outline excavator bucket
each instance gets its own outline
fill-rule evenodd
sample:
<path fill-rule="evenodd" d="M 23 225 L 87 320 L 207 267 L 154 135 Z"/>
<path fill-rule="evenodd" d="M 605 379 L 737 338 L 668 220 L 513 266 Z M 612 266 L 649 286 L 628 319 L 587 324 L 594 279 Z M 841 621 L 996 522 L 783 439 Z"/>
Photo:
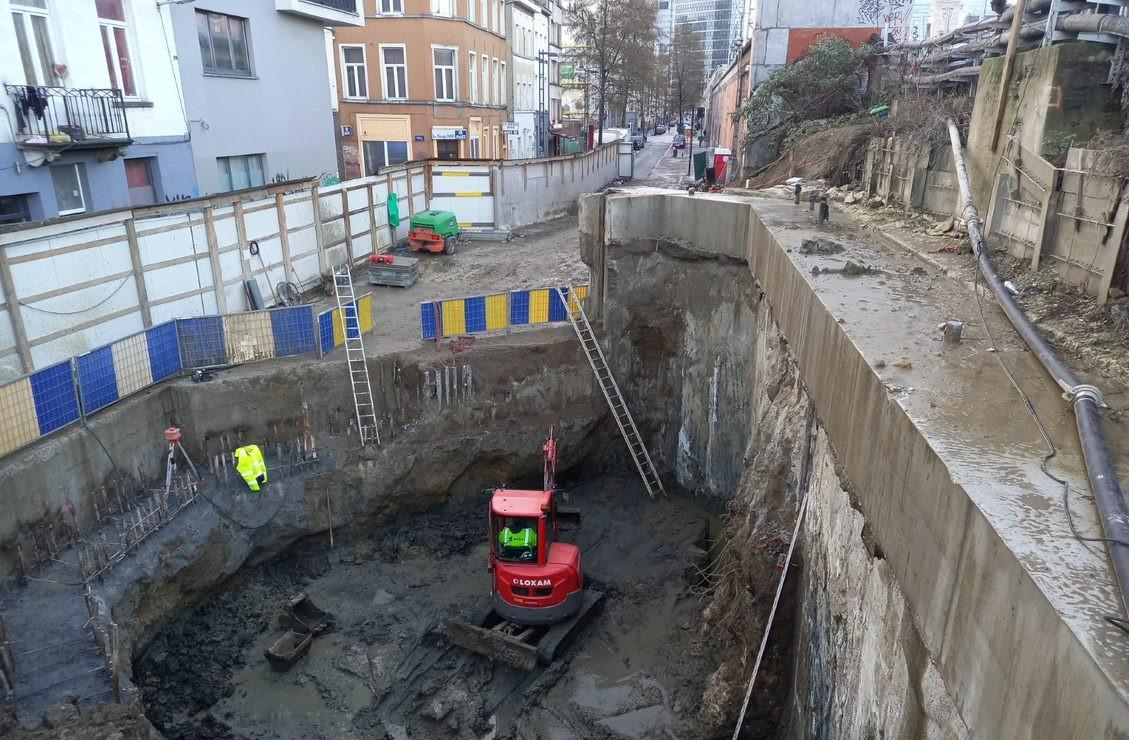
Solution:
<path fill-rule="evenodd" d="M 485 615 L 473 623 L 451 618 L 445 623 L 444 634 L 450 643 L 526 671 L 533 671 L 539 665 L 550 665 L 564 648 L 598 612 L 605 596 L 601 592 L 586 588 L 581 608 L 570 619 L 548 626 L 531 626 L 515 624 L 502 618 L 492 609 L 484 609 Z"/>
<path fill-rule="evenodd" d="M 284 628 L 301 633 L 320 634 L 332 627 L 333 619 L 332 614 L 319 608 L 312 600 L 306 592 L 299 594 L 288 603 L 284 605 L 280 621 Z"/>

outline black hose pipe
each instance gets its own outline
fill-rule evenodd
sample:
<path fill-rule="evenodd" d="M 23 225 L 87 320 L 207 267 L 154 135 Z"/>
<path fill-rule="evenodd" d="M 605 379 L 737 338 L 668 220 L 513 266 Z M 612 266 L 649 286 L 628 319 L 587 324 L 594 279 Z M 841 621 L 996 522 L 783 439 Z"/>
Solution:
<path fill-rule="evenodd" d="M 1088 477 L 1105 536 L 1105 542 L 1121 593 L 1123 613 L 1129 614 L 1129 510 L 1110 456 L 1100 421 L 1101 409 L 1104 405 L 1100 389 L 1081 383 L 1078 377 L 1061 361 L 1005 287 L 989 260 L 984 246 L 980 218 L 972 197 L 959 131 L 955 123 L 949 118 L 948 127 L 969 236 L 980 269 L 997 300 L 1015 329 L 1072 404 Z"/>

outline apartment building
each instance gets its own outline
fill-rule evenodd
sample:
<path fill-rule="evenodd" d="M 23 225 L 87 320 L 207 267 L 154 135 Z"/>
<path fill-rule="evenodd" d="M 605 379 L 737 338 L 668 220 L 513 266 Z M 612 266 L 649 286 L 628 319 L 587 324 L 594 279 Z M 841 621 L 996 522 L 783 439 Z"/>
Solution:
<path fill-rule="evenodd" d="M 507 155 L 503 124 L 507 124 L 511 90 L 504 0 L 364 0 L 366 18 L 363 27 L 336 29 L 334 42 L 344 178 L 373 174 L 383 166 L 432 157 L 443 159 L 503 158 Z"/>
<path fill-rule="evenodd" d="M 275 177 L 296 177 L 336 171 L 323 26 L 344 23 L 362 24 L 357 0 L 197 0 L 191 4 L 134 0 L 0 0 L 0 83 L 4 83 L 0 104 L 8 124 L 0 127 L 0 225 L 178 200 L 214 192 L 261 185 Z"/>
<path fill-rule="evenodd" d="M 7 122 L 0 129 L 0 224 L 81 214 L 129 205 L 143 205 L 196 194 L 196 185 L 186 120 L 177 91 L 176 69 L 164 45 L 167 29 L 155 3 L 124 0 L 93 0 L 89 2 L 63 2 L 59 0 L 0 0 L 0 82 L 4 83 L 0 104 Z"/>
<path fill-rule="evenodd" d="M 358 0 L 196 0 L 190 3 L 165 4 L 177 53 L 178 70 L 188 122 L 199 193 L 205 194 L 258 186 L 272 181 L 335 174 L 338 169 L 324 27 L 361 27 L 364 21 Z"/>
<path fill-rule="evenodd" d="M 542 155 L 541 114 L 544 103 L 545 75 L 546 71 L 543 67 L 548 49 L 549 10 L 531 0 L 506 0 L 506 10 L 512 84 L 512 119 L 515 131 L 507 136 L 508 156 L 515 159 L 532 158 Z"/>

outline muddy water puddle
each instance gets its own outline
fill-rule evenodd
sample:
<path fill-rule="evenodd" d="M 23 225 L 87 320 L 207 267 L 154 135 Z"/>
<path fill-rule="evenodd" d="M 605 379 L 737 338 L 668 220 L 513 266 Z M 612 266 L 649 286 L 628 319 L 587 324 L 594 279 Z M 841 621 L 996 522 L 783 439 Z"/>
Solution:
<path fill-rule="evenodd" d="M 154 638 L 136 665 L 148 716 L 172 738 L 235 737 L 406 737 L 695 737 L 694 716 L 704 683 L 717 664 L 699 641 L 700 604 L 692 591 L 702 559 L 703 533 L 717 524 L 691 501 L 649 500 L 638 482 L 628 478 L 597 478 L 566 487 L 585 517 L 579 537 L 587 578 L 609 596 L 604 609 L 553 665 L 528 674 L 451 646 L 439 635 L 446 617 L 472 611 L 489 592 L 483 527 L 486 499 L 398 519 L 355 541 L 308 543 L 286 557 L 240 574 L 214 599 L 186 613 Z M 274 672 L 262 653 L 282 633 L 277 620 L 279 603 L 302 590 L 336 617 L 335 630 L 315 638 L 310 651 L 287 672 Z"/>

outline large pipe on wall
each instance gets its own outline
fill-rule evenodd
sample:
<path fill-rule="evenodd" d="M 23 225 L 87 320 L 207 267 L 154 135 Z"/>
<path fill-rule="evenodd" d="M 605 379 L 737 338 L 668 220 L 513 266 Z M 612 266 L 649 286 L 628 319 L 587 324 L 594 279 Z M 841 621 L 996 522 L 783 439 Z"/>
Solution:
<path fill-rule="evenodd" d="M 984 243 L 979 215 L 972 197 L 959 131 L 955 123 L 950 119 L 948 126 L 963 208 L 963 214 L 967 221 L 969 238 L 980 269 L 1001 307 L 1020 336 L 1072 404 L 1088 477 L 1106 539 L 1105 543 L 1121 593 L 1123 614 L 1129 613 L 1129 510 L 1110 456 L 1100 421 L 1104 401 L 1100 390 L 1091 385 L 1083 384 L 1074 372 L 1063 363 L 1006 289 L 988 258 Z M 1129 621 L 1117 618 L 1117 625 L 1129 632 Z"/>

